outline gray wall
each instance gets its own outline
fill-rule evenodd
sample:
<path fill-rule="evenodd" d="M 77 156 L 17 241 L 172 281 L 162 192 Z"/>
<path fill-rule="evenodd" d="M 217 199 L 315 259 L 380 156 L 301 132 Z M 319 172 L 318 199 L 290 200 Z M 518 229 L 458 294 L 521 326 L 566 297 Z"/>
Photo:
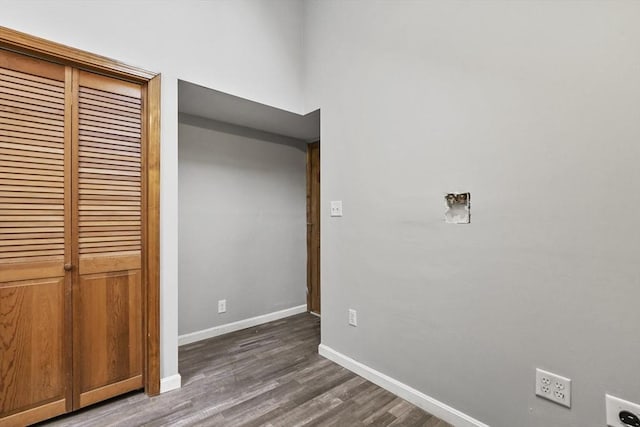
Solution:
<path fill-rule="evenodd" d="M 306 145 L 300 141 L 268 135 L 189 116 L 180 115 L 179 131 L 179 331 L 180 335 L 300 305 L 306 304 Z M 217 301 L 221 299 L 227 299 L 227 313 L 217 314 Z"/>
<path fill-rule="evenodd" d="M 640 2 L 446 1 L 402 2 L 352 1 L 310 1 L 306 7 L 307 109 L 322 108 L 322 343 L 446 403 L 494 427 L 578 427 L 604 426 L 604 392 L 640 403 L 640 225 L 637 218 L 640 207 Z M 573 378 L 573 408 L 569 410 L 534 397 L 534 367 L 539 367 Z M 472 192 L 472 225 L 445 224 L 443 194 L 451 190 Z M 329 218 L 329 200 L 343 200 L 344 218 Z M 347 308 L 358 309 L 358 328 L 347 326 Z"/>

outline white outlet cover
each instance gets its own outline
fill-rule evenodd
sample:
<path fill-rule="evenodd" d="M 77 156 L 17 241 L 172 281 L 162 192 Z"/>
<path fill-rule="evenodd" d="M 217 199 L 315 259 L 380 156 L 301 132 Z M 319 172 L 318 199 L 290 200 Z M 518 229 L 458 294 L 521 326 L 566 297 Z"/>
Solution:
<path fill-rule="evenodd" d="M 536 369 L 536 395 L 566 407 L 571 408 L 571 379 L 540 369 Z"/>
<path fill-rule="evenodd" d="M 640 417 L 640 405 L 607 394 L 605 395 L 606 407 L 606 413 L 607 425 L 610 427 L 629 427 L 622 423 L 619 418 L 619 413 L 622 411 L 628 411 L 639 417 Z"/>
<path fill-rule="evenodd" d="M 330 215 L 333 217 L 339 217 L 343 216 L 342 201 L 331 201 L 330 204 Z"/>
<path fill-rule="evenodd" d="M 218 303 L 218 313 L 225 313 L 226 311 L 226 300 L 219 300 Z"/>

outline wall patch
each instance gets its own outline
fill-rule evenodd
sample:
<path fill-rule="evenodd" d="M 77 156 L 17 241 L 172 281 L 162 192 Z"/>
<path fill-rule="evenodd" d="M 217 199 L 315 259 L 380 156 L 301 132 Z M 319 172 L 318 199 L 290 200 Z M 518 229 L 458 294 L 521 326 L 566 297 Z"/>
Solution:
<path fill-rule="evenodd" d="M 470 223 L 471 214 L 470 213 L 470 193 L 446 193 L 445 198 L 447 209 L 445 216 L 446 223 L 457 224 L 466 224 Z"/>

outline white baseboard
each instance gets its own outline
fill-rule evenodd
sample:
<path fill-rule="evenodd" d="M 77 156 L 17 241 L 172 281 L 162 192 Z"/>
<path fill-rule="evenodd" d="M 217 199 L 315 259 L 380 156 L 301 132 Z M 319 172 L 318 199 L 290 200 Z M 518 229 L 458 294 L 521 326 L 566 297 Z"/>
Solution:
<path fill-rule="evenodd" d="M 363 364 L 323 344 L 319 344 L 319 354 L 328 359 L 359 375 L 377 385 L 406 400 L 433 415 L 457 427 L 489 427 L 489 426 L 411 387 Z"/>
<path fill-rule="evenodd" d="M 248 328 L 301 313 L 307 312 L 307 304 L 294 307 L 238 321 L 187 334 L 178 336 L 178 345 L 180 346 L 232 332 Z"/>
<path fill-rule="evenodd" d="M 164 393 L 173 390 L 181 388 L 181 374 L 176 374 L 171 376 L 161 379 L 160 388 L 160 393 Z"/>

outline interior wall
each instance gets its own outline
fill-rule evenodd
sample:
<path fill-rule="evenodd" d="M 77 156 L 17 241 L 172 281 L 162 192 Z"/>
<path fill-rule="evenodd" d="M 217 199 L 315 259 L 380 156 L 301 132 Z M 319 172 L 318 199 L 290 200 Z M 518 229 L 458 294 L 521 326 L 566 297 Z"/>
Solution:
<path fill-rule="evenodd" d="M 179 130 L 179 334 L 182 335 L 306 304 L 306 142 L 271 134 L 268 140 L 261 133 L 192 116 L 180 115 Z M 217 302 L 226 298 L 227 313 L 217 314 Z"/>
<path fill-rule="evenodd" d="M 446 1 L 328 1 L 307 1 L 305 32 L 307 109 L 322 108 L 322 343 L 492 426 L 545 427 L 605 426 L 605 392 L 639 403 L 638 358 L 640 351 L 640 227 L 634 216 L 640 209 L 640 142 L 640 2 Z M 533 396 L 536 366 L 573 379 L 573 408 L 567 409 Z M 471 225 L 445 224 L 445 192 L 471 192 Z M 344 217 L 329 218 L 329 201 L 343 200 Z M 358 327 L 348 326 L 348 307 L 358 310 Z"/>
<path fill-rule="evenodd" d="M 122 1 L 100 0 L 87 1 L 61 0 L 52 1 L 26 0 L 0 0 L 0 25 L 116 59 L 125 63 L 162 73 L 161 138 L 161 377 L 175 379 L 178 372 L 178 124 L 177 80 L 181 79 L 294 112 L 301 112 L 302 46 L 301 32 L 303 4 L 297 0 L 227 0 L 204 2 L 195 0 L 171 1 L 137 0 Z"/>

